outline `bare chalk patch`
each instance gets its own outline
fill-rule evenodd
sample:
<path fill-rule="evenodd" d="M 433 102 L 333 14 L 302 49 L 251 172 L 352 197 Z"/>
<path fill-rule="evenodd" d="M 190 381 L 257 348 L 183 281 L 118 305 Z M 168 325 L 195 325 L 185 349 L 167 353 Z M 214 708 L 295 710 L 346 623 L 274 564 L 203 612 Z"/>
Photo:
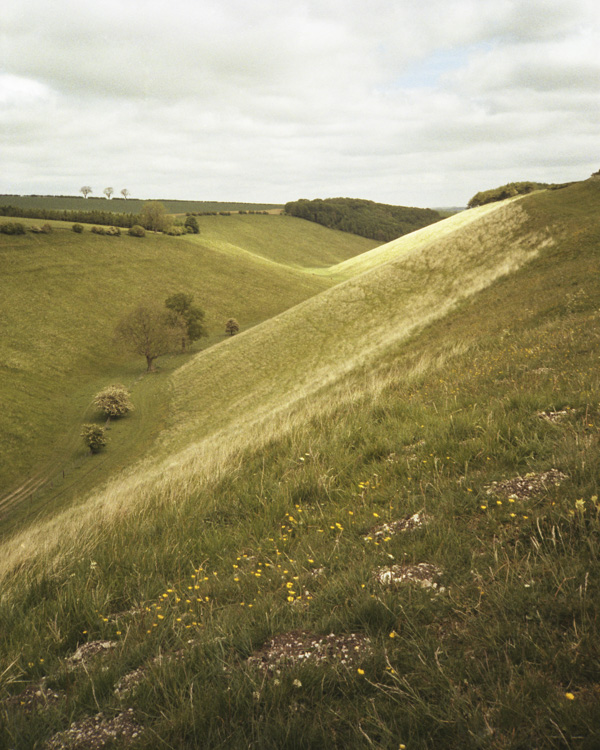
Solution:
<path fill-rule="evenodd" d="M 394 535 L 420 528 L 430 521 L 431 517 L 422 510 L 413 515 L 378 525 L 369 530 L 368 534 L 363 537 L 364 541 L 381 540 Z"/>
<path fill-rule="evenodd" d="M 336 663 L 350 667 L 371 651 L 370 639 L 360 634 L 337 634 L 331 633 L 325 636 L 318 635 L 308 631 L 298 630 L 275 636 L 260 649 L 247 659 L 247 663 L 271 674 L 278 674 L 284 669 L 307 663 L 318 665 L 326 663 Z"/>
<path fill-rule="evenodd" d="M 53 736 L 45 746 L 46 750 L 98 750 L 107 746 L 123 748 L 132 747 L 142 737 L 143 728 L 136 722 L 132 708 L 113 717 L 106 716 L 101 712 L 92 717 L 88 717 L 72 724 L 70 728 Z"/>
<path fill-rule="evenodd" d="M 440 593 L 446 590 L 438 584 L 438 580 L 443 575 L 443 571 L 438 567 L 430 563 L 420 563 L 415 565 L 394 565 L 380 568 L 376 570 L 374 574 L 377 581 L 382 585 L 389 587 L 399 587 L 408 583 L 413 583 L 418 585 L 423 588 L 430 589 Z"/>
<path fill-rule="evenodd" d="M 523 477 L 519 476 L 498 482 L 494 482 L 490 485 L 485 486 L 488 495 L 495 495 L 515 499 L 523 500 L 535 495 L 539 494 L 551 488 L 559 485 L 569 477 L 558 470 L 554 468 L 542 473 L 528 473 Z"/>
<path fill-rule="evenodd" d="M 84 665 L 97 656 L 108 653 L 117 647 L 119 643 L 112 641 L 91 641 L 80 646 L 71 656 L 66 659 L 67 668 L 72 670 Z"/>

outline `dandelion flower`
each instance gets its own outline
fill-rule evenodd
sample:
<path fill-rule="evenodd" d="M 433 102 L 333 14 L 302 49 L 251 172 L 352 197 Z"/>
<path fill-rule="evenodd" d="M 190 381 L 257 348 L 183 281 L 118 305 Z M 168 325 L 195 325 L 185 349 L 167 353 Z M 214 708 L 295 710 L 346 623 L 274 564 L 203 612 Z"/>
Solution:
<path fill-rule="evenodd" d="M 365 673 L 365 671 L 363 669 L 359 668 L 358 667 L 357 671 L 359 675 L 364 675 Z"/>
<path fill-rule="evenodd" d="M 575 698 L 574 694 L 570 692 L 566 692 L 565 695 L 565 697 L 569 700 L 574 700 Z"/>

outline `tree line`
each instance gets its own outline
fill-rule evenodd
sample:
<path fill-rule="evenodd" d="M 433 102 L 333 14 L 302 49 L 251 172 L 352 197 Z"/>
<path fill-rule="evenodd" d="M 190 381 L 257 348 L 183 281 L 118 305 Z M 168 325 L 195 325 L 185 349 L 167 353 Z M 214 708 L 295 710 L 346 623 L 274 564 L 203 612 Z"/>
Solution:
<path fill-rule="evenodd" d="M 348 232 L 379 241 L 386 242 L 438 221 L 443 218 L 437 211 L 430 209 L 389 205 L 361 199 L 339 198 L 309 200 L 303 199 L 286 203 L 284 210 L 285 214 L 315 222 L 330 228 Z"/>
<path fill-rule="evenodd" d="M 467 207 L 471 208 L 502 200 L 519 195 L 528 194 L 536 190 L 540 190 L 545 189 L 554 190 L 566 187 L 573 183 L 544 183 L 529 181 L 516 182 L 508 183 L 499 187 L 476 193 L 469 201 Z"/>
<path fill-rule="evenodd" d="M 109 211 L 95 210 L 87 211 L 16 207 L 10 205 L 0 206 L 0 216 L 8 217 L 31 218 L 46 220 L 55 220 L 82 223 L 115 226 L 123 228 L 129 228 L 140 222 L 139 216 L 131 213 L 120 213 Z"/>

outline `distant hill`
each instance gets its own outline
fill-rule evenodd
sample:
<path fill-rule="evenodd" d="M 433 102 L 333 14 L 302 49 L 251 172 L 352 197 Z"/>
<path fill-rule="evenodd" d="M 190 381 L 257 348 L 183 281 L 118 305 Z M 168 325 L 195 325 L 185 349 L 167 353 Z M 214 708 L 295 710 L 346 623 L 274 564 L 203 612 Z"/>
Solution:
<path fill-rule="evenodd" d="M 339 198 L 309 200 L 303 199 L 287 203 L 284 210 L 287 214 L 315 222 L 325 226 L 380 241 L 387 242 L 438 221 L 443 218 L 437 211 L 429 209 L 389 205 L 361 199 Z"/>
<path fill-rule="evenodd" d="M 78 211 L 108 211 L 116 213 L 136 214 L 140 212 L 147 200 L 114 197 L 110 200 L 104 197 L 89 197 L 85 199 L 81 196 L 24 195 L 1 194 L 0 199 L 0 206 L 12 206 L 16 208 L 25 210 Z M 281 204 L 208 201 L 176 200 L 167 200 L 157 199 L 163 204 L 168 213 L 211 213 L 225 211 L 260 211 L 278 209 L 282 208 Z"/>

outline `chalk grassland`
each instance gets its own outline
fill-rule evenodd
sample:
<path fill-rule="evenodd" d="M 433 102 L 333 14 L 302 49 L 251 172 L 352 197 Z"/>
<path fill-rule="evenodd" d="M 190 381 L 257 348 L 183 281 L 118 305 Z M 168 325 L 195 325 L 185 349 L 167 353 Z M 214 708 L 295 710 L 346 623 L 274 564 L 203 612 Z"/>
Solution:
<path fill-rule="evenodd" d="M 113 451 L 103 458 L 100 476 L 106 476 L 111 461 L 118 456 L 120 466 L 129 450 L 138 451 L 160 428 L 168 399 L 166 374 L 185 360 L 181 356 L 161 359 L 162 371 L 155 379 L 138 380 L 143 371 L 143 360 L 116 351 L 111 336 L 118 320 L 144 298 L 161 301 L 174 292 L 184 290 L 194 293 L 196 302 L 205 309 L 210 337 L 199 342 L 202 347 L 224 339 L 224 323 L 230 316 L 238 319 L 243 330 L 330 286 L 334 282 L 312 274 L 309 269 L 319 252 L 332 263 L 374 246 L 373 242 L 286 217 L 232 216 L 222 221 L 222 227 L 214 217 L 201 217 L 202 234 L 175 238 L 149 233 L 145 238 L 97 236 L 88 232 L 77 236 L 66 223 L 54 222 L 52 235 L 0 236 L 0 255 L 2 335 L 0 345 L 0 390 L 3 402 L 0 437 L 0 497 L 4 497 L 20 483 L 30 479 L 26 492 L 53 472 L 57 491 L 76 476 L 70 471 L 88 472 L 89 466 L 79 438 L 80 422 L 97 418 L 89 408 L 94 393 L 115 379 L 135 388 L 146 407 L 125 425 L 113 424 L 111 438 L 118 440 Z M 25 225 L 37 222 L 23 219 Z"/>
<path fill-rule="evenodd" d="M 555 193 L 541 193 L 505 205 L 438 242 L 401 255 L 195 357 L 172 374 L 174 413 L 152 458 L 78 507 L 3 543 L 1 612 L 3 623 L 0 719 L 10 746 L 32 747 L 65 732 L 129 717 L 139 747 L 316 748 L 594 748 L 598 746 L 600 554 L 600 383 L 599 184 L 589 181 Z M 66 661 L 81 644 L 109 643 L 77 669 Z M 287 646 L 288 661 L 277 662 L 272 638 Z M 317 646 L 326 637 L 333 646 L 320 658 Z M 401 572 L 414 580 L 392 583 Z"/>

